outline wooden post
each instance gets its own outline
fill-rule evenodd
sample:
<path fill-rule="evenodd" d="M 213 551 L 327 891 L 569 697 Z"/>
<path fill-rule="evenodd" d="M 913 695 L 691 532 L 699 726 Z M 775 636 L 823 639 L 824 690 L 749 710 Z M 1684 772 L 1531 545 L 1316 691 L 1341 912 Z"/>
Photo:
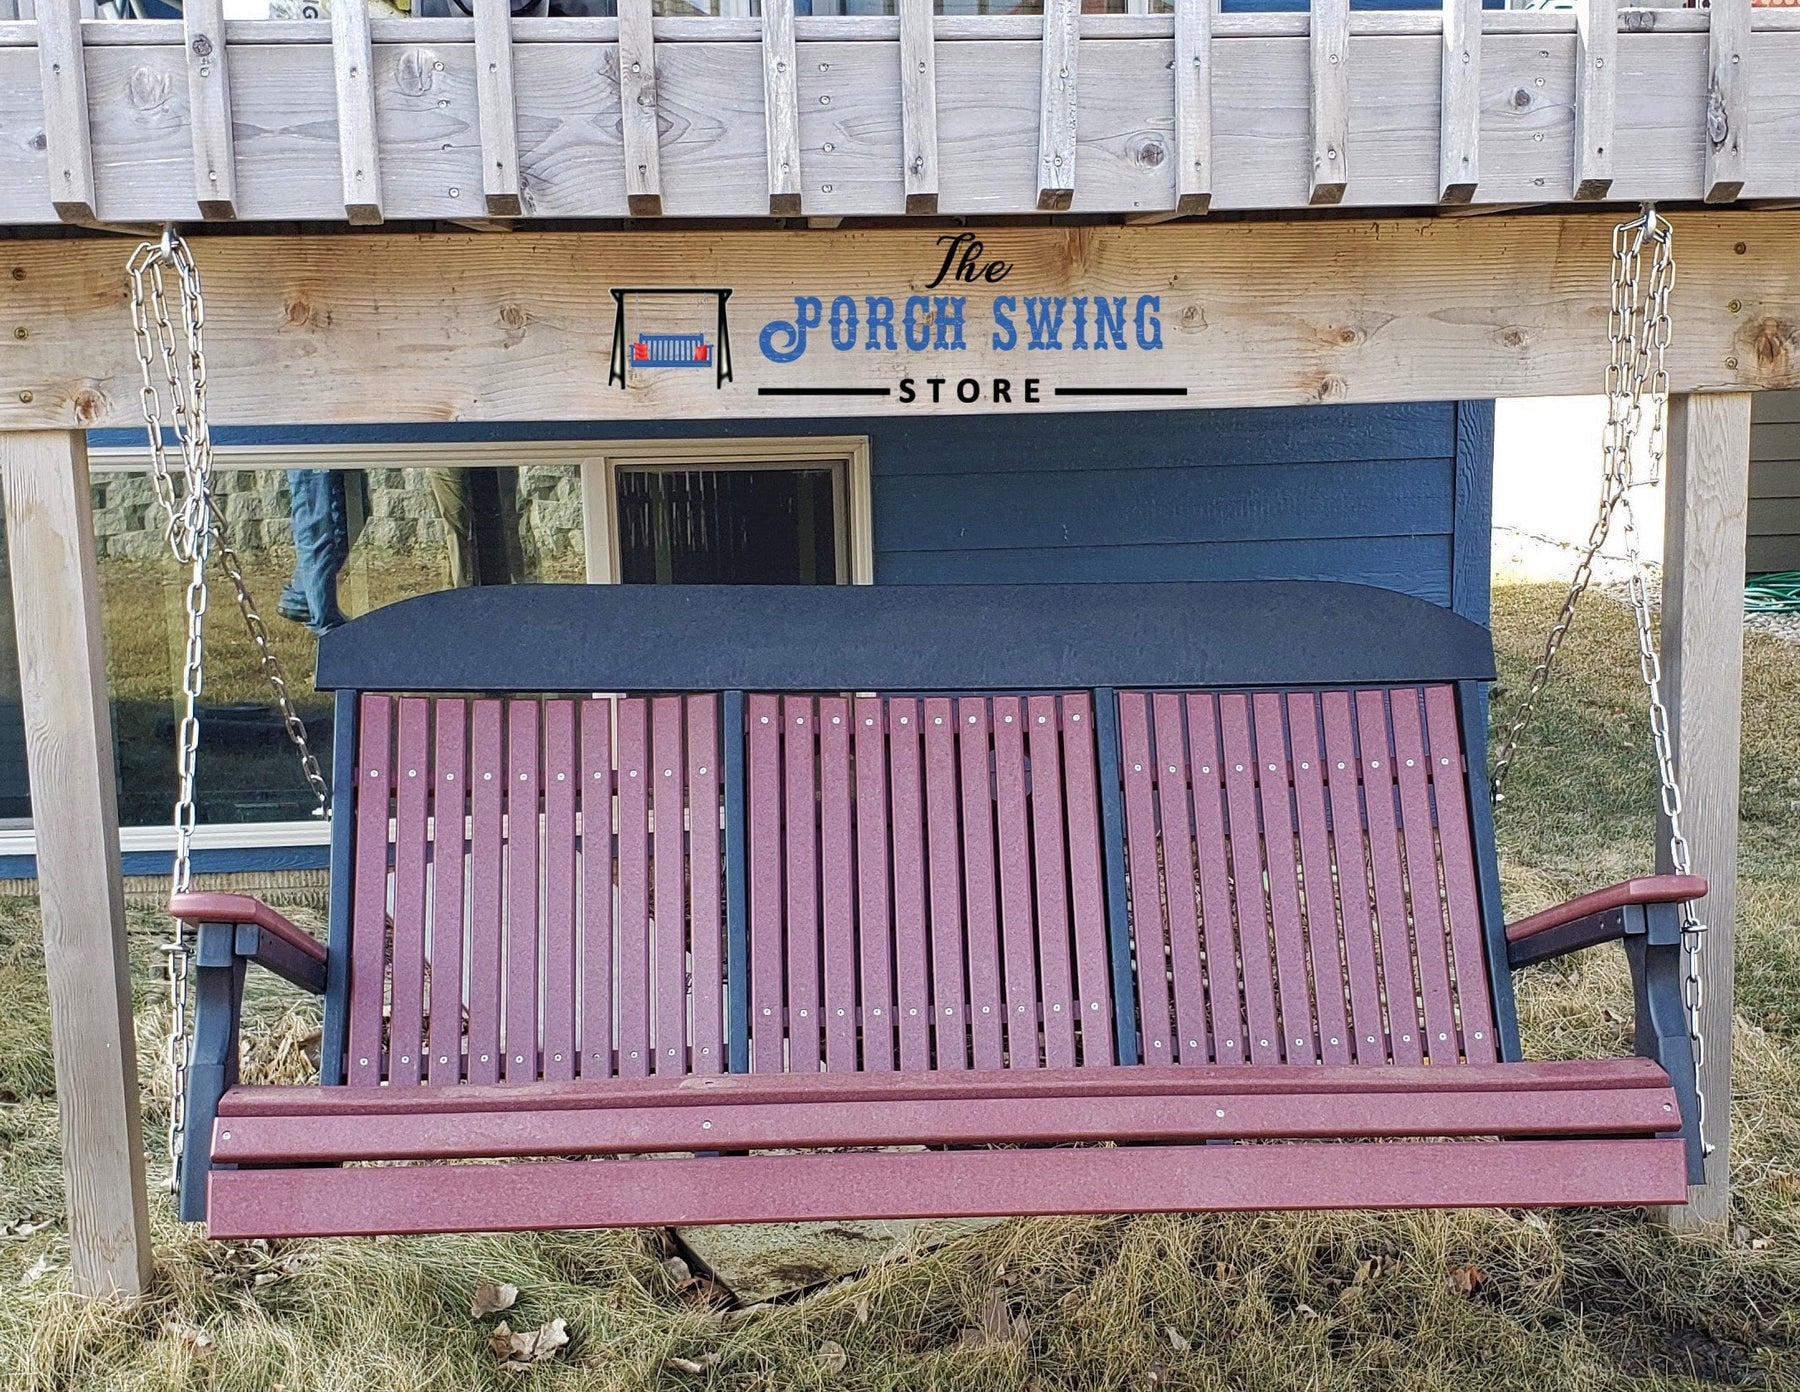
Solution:
<path fill-rule="evenodd" d="M 195 199 L 202 217 L 209 220 L 231 220 L 236 218 L 235 156 L 227 53 L 222 0 L 184 0 L 183 19 L 194 166 Z"/>
<path fill-rule="evenodd" d="M 1481 61 L 1483 14 L 1481 0 L 1443 0 L 1443 39 L 1440 126 L 1440 203 L 1456 205 L 1471 203 L 1479 181 L 1479 156 Z"/>
<path fill-rule="evenodd" d="M 902 119 L 902 146 L 907 214 L 935 215 L 938 203 L 938 143 L 933 6 L 931 0 L 899 0 Z"/>
<path fill-rule="evenodd" d="M 1348 174 L 1348 67 L 1350 24 L 1350 0 L 1313 0 L 1310 17 L 1312 174 L 1309 202 L 1315 205 L 1340 204 L 1346 191 Z"/>
<path fill-rule="evenodd" d="M 523 213 L 518 152 L 516 104 L 514 95 L 510 0 L 474 0 L 474 36 L 477 77 L 478 118 L 483 161 L 483 188 L 486 210 L 490 217 L 515 217 Z"/>
<path fill-rule="evenodd" d="M 1183 215 L 1206 214 L 1210 209 L 1213 183 L 1212 58 L 1211 20 L 1213 0 L 1175 0 L 1175 117 L 1177 212 Z"/>
<path fill-rule="evenodd" d="M 332 7 L 332 40 L 344 213 L 347 221 L 354 225 L 374 225 L 383 222 L 381 176 L 374 89 L 373 60 L 368 11 L 360 0 Z"/>
<path fill-rule="evenodd" d="M 1716 1148 L 1707 1163 L 1707 1183 L 1690 1191 L 1690 1204 L 1667 1214 L 1674 1226 L 1693 1227 L 1723 1222 L 1728 1216 L 1729 1111 L 1733 1005 L 1733 951 L 1738 831 L 1747 496 L 1749 468 L 1751 395 L 1678 395 L 1670 401 L 1662 623 L 1665 686 L 1676 764 L 1684 795 L 1684 828 L 1694 869 L 1708 879 L 1710 890 L 1698 909 L 1708 928 L 1702 950 L 1704 1067 L 1699 1081 L 1706 1105 L 1706 1139 Z M 1666 835 L 1659 837 L 1658 869 L 1668 870 Z"/>
<path fill-rule="evenodd" d="M 1616 94 L 1618 0 L 1577 0 L 1576 91 L 1572 198 L 1580 202 L 1605 198 L 1613 179 L 1613 153 Z"/>
<path fill-rule="evenodd" d="M 1041 49 L 1040 112 L 1036 206 L 1039 211 L 1064 211 L 1072 207 L 1078 134 L 1077 85 L 1080 11 L 1079 0 L 1044 0 L 1043 35 Z"/>
<path fill-rule="evenodd" d="M 1748 166 L 1746 147 L 1752 97 L 1748 73 L 1751 21 L 1751 0 L 1714 0 L 1709 15 L 1708 99 L 1705 120 L 1704 200 L 1709 203 L 1729 203 L 1738 198 L 1746 181 Z"/>
<path fill-rule="evenodd" d="M 16 623 L 59 1112 L 61 1120 L 73 1284 L 79 1293 L 137 1295 L 149 1280 L 151 1251 L 120 861 L 112 736 L 108 712 L 85 437 L 81 432 L 0 433 L 0 470 Z"/>
<path fill-rule="evenodd" d="M 762 8 L 762 31 L 769 213 L 774 216 L 796 216 L 802 213 L 801 170 L 797 82 L 797 61 L 793 0 L 766 0 Z"/>
<path fill-rule="evenodd" d="M 52 203 L 58 217 L 67 222 L 91 222 L 95 219 L 96 200 L 84 55 L 77 0 L 47 0 L 37 15 L 37 38 L 45 116 L 44 136 Z"/>

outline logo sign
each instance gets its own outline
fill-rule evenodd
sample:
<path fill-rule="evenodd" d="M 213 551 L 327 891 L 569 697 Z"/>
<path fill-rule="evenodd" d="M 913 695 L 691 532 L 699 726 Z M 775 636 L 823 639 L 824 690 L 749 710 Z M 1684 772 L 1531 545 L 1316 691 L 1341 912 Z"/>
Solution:
<path fill-rule="evenodd" d="M 717 390 L 732 378 L 727 303 L 732 292 L 729 288 L 632 287 L 611 289 L 616 308 L 608 383 L 624 389 L 638 375 L 670 369 L 711 369 Z"/>

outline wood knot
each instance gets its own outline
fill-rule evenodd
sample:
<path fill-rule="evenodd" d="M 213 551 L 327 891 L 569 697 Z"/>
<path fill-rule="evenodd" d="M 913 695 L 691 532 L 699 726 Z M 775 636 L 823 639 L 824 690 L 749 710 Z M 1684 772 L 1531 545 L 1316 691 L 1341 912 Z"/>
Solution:
<path fill-rule="evenodd" d="M 1501 342 L 1508 348 L 1519 349 L 1526 347 L 1528 341 L 1527 336 L 1519 327 L 1514 326 L 1506 328 L 1500 335 Z"/>
<path fill-rule="evenodd" d="M 1348 394 L 1348 384 L 1344 379 L 1336 374 L 1327 374 L 1318 381 L 1313 391 L 1314 400 L 1320 403 L 1326 403 L 1344 400 Z"/>
<path fill-rule="evenodd" d="M 127 81 L 126 90 L 127 101 L 136 110 L 141 112 L 157 110 L 168 103 L 170 92 L 170 80 L 168 72 L 140 65 L 132 71 Z"/>
<path fill-rule="evenodd" d="M 1800 325 L 1775 318 L 1765 318 L 1747 327 L 1749 353 L 1755 362 L 1758 379 L 1771 386 L 1793 386 L 1800 377 Z"/>
<path fill-rule="evenodd" d="M 331 310 L 317 308 L 303 295 L 295 294 L 287 297 L 284 303 L 284 318 L 288 326 L 298 328 L 316 328 L 329 327 L 332 321 Z"/>
<path fill-rule="evenodd" d="M 1331 336 L 1333 341 L 1340 347 L 1353 347 L 1363 342 L 1365 335 L 1358 329 L 1353 326 L 1346 325 L 1334 330 Z"/>
<path fill-rule="evenodd" d="M 1155 169 L 1164 164 L 1168 156 L 1167 144 L 1159 132 L 1145 132 L 1133 136 L 1127 144 L 1127 156 L 1137 165 L 1145 169 Z"/>
<path fill-rule="evenodd" d="M 77 422 L 85 427 L 91 427 L 101 420 L 104 414 L 106 402 L 104 397 L 97 391 L 91 388 L 83 388 L 74 395 L 72 405 Z"/>
<path fill-rule="evenodd" d="M 395 64 L 394 79 L 396 88 L 405 95 L 416 97 L 427 94 L 434 85 L 436 70 L 431 50 L 411 47 L 401 54 Z"/>
<path fill-rule="evenodd" d="M 1516 110 L 1524 110 L 1532 105 L 1532 96 L 1529 90 L 1522 87 L 1514 89 L 1510 97 L 1510 103 Z"/>

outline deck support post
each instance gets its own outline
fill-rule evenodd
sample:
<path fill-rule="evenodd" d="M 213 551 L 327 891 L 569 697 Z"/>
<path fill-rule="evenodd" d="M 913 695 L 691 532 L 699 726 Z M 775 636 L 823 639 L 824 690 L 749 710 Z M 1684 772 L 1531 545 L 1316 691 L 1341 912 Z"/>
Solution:
<path fill-rule="evenodd" d="M 1706 1138 L 1715 1148 L 1706 1165 L 1707 1183 L 1692 1189 L 1687 1207 L 1666 1211 L 1672 1225 L 1689 1228 L 1721 1223 L 1728 1215 L 1729 1126 L 1734 923 L 1737 862 L 1743 651 L 1743 592 L 1750 443 L 1751 394 L 1677 395 L 1670 402 L 1662 617 L 1661 621 L 1665 687 L 1676 766 L 1683 785 L 1685 832 L 1695 870 L 1707 878 L 1711 889 L 1698 908 L 1708 928 L 1702 952 L 1704 1067 L 1699 1078 L 1706 1111 Z M 1669 869 L 1666 830 L 1659 833 L 1658 867 Z"/>
<path fill-rule="evenodd" d="M 137 1296 L 149 1281 L 151 1260 L 144 1157 L 119 848 L 113 745 L 108 709 L 85 434 L 78 431 L 0 432 L 0 472 L 15 615 L 67 1201 L 73 1286 L 80 1294 Z"/>

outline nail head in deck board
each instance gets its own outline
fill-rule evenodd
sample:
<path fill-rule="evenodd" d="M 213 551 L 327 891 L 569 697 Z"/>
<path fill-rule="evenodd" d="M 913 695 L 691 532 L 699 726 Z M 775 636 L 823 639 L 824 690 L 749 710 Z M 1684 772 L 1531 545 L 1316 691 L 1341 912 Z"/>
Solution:
<path fill-rule="evenodd" d="M 1211 207 L 1213 174 L 1213 113 L 1212 0 L 1175 0 L 1175 90 L 1176 212 L 1185 215 L 1205 214 Z"/>
<path fill-rule="evenodd" d="M 632 216 L 661 216 L 662 208 L 659 142 L 659 101 L 657 88 L 651 0 L 622 0 L 619 11 L 618 75 L 621 106 L 624 169 L 628 208 Z"/>
<path fill-rule="evenodd" d="M 335 5 L 331 12 L 332 40 L 343 207 L 346 220 L 354 225 L 375 225 L 383 221 L 380 157 L 377 131 L 372 49 L 367 8 L 359 2 Z"/>
<path fill-rule="evenodd" d="M 113 744 L 108 712 L 85 436 L 79 432 L 0 434 L 0 455 L 27 759 L 32 790 L 53 1049 L 69 1216 L 72 1284 L 78 1293 L 136 1295 L 146 1287 L 152 1264 L 118 836 Z"/>
<path fill-rule="evenodd" d="M 932 0 L 899 0 L 899 53 L 901 69 L 902 150 L 907 213 L 929 215 L 938 212 L 938 142 L 935 47 Z"/>
<path fill-rule="evenodd" d="M 1348 70 L 1350 23 L 1350 0 L 1313 0 L 1310 16 L 1312 173 L 1309 202 L 1316 205 L 1337 204 L 1343 199 L 1348 179 L 1349 101 Z"/>
<path fill-rule="evenodd" d="M 510 0 L 474 0 L 474 51 L 481 154 L 483 163 L 482 185 L 487 212 L 494 217 L 520 216 L 523 212 L 519 163 L 511 27 Z"/>
<path fill-rule="evenodd" d="M 1749 83 L 1751 0 L 1714 0 L 1709 13 L 1708 82 L 1705 128 L 1704 202 L 1725 204 L 1739 198 L 1748 175 L 1747 138 L 1752 95 Z"/>
<path fill-rule="evenodd" d="M 1439 160 L 1439 202 L 1447 204 L 1471 203 L 1479 181 L 1480 98 L 1482 63 L 1482 0 L 1443 0 L 1443 36 Z"/>
<path fill-rule="evenodd" d="M 95 216 L 96 201 L 86 73 L 77 0 L 41 0 L 37 10 L 36 27 L 50 198 L 57 217 L 66 222 L 91 222 Z"/>
<path fill-rule="evenodd" d="M 236 159 L 234 150 L 228 60 L 222 0 L 186 0 L 182 19 L 186 60 L 193 155 L 195 200 L 203 218 L 210 220 L 236 219 Z"/>
<path fill-rule="evenodd" d="M 1080 0 L 1044 0 L 1041 52 L 1038 157 L 1036 208 L 1040 211 L 1060 211 L 1070 209 L 1073 200 L 1078 129 L 1077 74 L 1080 13 Z"/>
<path fill-rule="evenodd" d="M 762 9 L 762 34 L 761 53 L 763 66 L 769 215 L 794 217 L 802 212 L 801 166 L 796 49 L 793 0 L 765 0 Z M 831 93 L 820 93 L 821 104 L 831 101 Z"/>
<path fill-rule="evenodd" d="M 1618 0 L 1576 0 L 1577 35 L 1576 46 L 1576 94 L 1572 198 L 1580 202 L 1605 198 L 1613 182 L 1617 57 Z"/>

